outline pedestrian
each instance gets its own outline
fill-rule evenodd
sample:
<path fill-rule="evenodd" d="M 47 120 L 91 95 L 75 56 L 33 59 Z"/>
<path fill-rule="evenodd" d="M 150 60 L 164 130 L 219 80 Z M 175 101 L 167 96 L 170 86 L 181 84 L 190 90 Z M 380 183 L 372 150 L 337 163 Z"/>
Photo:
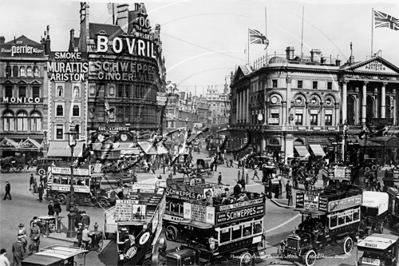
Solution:
<path fill-rule="evenodd" d="M 230 167 L 233 168 L 233 159 L 230 159 Z"/>
<path fill-rule="evenodd" d="M 23 244 L 21 240 L 22 237 L 18 237 L 16 243 L 15 241 L 12 247 L 13 257 L 13 266 L 21 266 L 24 254 L 23 248 Z"/>
<path fill-rule="evenodd" d="M 7 254 L 6 249 L 2 248 L 0 252 L 0 266 L 10 266 L 10 263 L 7 257 Z"/>
<path fill-rule="evenodd" d="M 222 185 L 222 176 L 221 172 L 219 172 L 218 179 L 218 184 L 221 185 Z"/>
<path fill-rule="evenodd" d="M 216 173 L 218 164 L 217 160 L 217 156 L 215 156 L 214 159 L 214 170 Z"/>
<path fill-rule="evenodd" d="M 4 201 L 7 197 L 8 195 L 9 197 L 9 199 L 12 200 L 11 193 L 10 195 L 11 190 L 11 186 L 8 180 L 6 182 L 5 188 L 5 192 L 6 192 L 4 197 L 3 199 Z"/>
<path fill-rule="evenodd" d="M 39 227 L 37 223 L 39 222 L 36 219 L 34 222 L 33 220 L 32 226 L 30 230 L 30 235 L 31 243 L 29 247 L 30 254 L 34 253 L 32 252 L 37 252 L 39 251 L 40 241 L 40 236 L 41 232 Z"/>
<path fill-rule="evenodd" d="M 60 206 L 60 204 L 58 200 L 59 199 L 55 199 L 54 204 L 54 208 L 55 216 L 57 217 L 60 215 L 58 214 L 62 212 L 61 204 Z"/>
<path fill-rule="evenodd" d="M 286 186 L 285 185 L 286 191 L 286 197 L 288 200 L 288 193 L 291 189 L 290 181 L 288 179 Z"/>
<path fill-rule="evenodd" d="M 238 180 L 236 186 L 234 186 L 234 195 L 236 198 L 240 195 L 238 194 L 241 194 L 241 184 L 240 180 Z"/>
<path fill-rule="evenodd" d="M 37 181 L 35 177 L 33 180 L 33 191 L 34 193 L 38 193 L 38 190 Z"/>
<path fill-rule="evenodd" d="M 75 212 L 76 217 L 75 218 L 75 227 L 78 228 L 79 228 L 79 223 L 81 223 L 82 215 L 82 211 L 78 211 L 77 213 Z M 75 210 L 78 209 L 77 207 Z"/>
<path fill-rule="evenodd" d="M 18 237 L 22 237 L 21 240 L 23 244 L 24 252 L 26 252 L 27 242 L 28 244 L 28 239 L 25 227 L 24 228 L 24 224 L 20 223 L 18 227 L 18 233 L 17 235 Z"/>
<path fill-rule="evenodd" d="M 90 216 L 87 215 L 86 211 L 84 211 L 83 210 L 82 215 L 81 221 L 83 225 L 87 225 L 90 226 Z"/>
<path fill-rule="evenodd" d="M 82 241 L 82 235 L 84 228 L 82 223 L 80 221 L 78 224 L 77 234 L 78 246 L 79 247 L 81 247 Z"/>
<path fill-rule="evenodd" d="M 43 175 L 41 175 L 40 174 L 39 181 L 41 185 L 44 181 L 44 179 Z"/>
<path fill-rule="evenodd" d="M 38 188 L 39 200 L 41 203 L 43 199 L 43 197 L 44 189 L 42 184 L 41 182 Z"/>
<path fill-rule="evenodd" d="M 132 178 L 133 184 L 138 182 L 137 177 L 137 175 L 135 171 L 134 170 L 132 176 L 134 177 Z"/>
<path fill-rule="evenodd" d="M 245 186 L 246 184 L 245 179 L 243 176 L 241 180 L 242 191 L 245 191 Z"/>
<path fill-rule="evenodd" d="M 54 216 L 55 212 L 54 205 L 53 201 L 51 200 L 48 206 L 48 215 L 50 216 Z"/>
<path fill-rule="evenodd" d="M 82 233 L 82 242 L 84 246 L 85 249 L 88 249 L 89 248 L 89 244 L 91 239 L 89 236 L 89 226 L 87 225 L 85 225 L 83 230 Z"/>
<path fill-rule="evenodd" d="M 255 167 L 254 172 L 253 178 L 252 181 L 253 179 L 254 181 L 255 177 L 259 180 L 261 179 L 259 178 L 257 169 Z"/>
<path fill-rule="evenodd" d="M 29 191 L 33 190 L 32 189 L 32 186 L 34 182 L 34 176 L 35 175 L 31 174 L 30 179 L 30 187 Z"/>

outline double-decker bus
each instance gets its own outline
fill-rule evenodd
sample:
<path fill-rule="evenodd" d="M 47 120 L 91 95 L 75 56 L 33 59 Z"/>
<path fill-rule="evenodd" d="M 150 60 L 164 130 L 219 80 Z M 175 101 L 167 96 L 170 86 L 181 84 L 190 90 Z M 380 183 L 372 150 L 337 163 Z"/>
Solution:
<path fill-rule="evenodd" d="M 280 245 L 280 255 L 283 257 L 294 257 L 301 258 L 307 266 L 315 265 L 316 257 L 334 255 L 341 253 L 350 254 L 354 246 L 358 232 L 361 219 L 362 189 L 354 185 L 342 183 L 337 181 L 334 185 L 330 185 L 323 189 L 311 189 L 304 191 L 297 191 L 296 198 L 296 210 L 300 211 L 302 215 L 302 222 L 298 227 L 299 229 L 290 234 Z"/>
<path fill-rule="evenodd" d="M 181 243 L 180 251 L 166 252 L 165 265 L 182 265 L 177 261 L 183 258 L 181 252 L 189 260 L 196 261 L 197 265 L 213 264 L 223 262 L 239 263 L 239 265 L 253 265 L 255 257 L 261 257 L 264 247 L 264 231 L 265 197 L 257 193 L 242 193 L 238 199 L 231 196 L 227 200 L 226 189 L 210 187 L 201 191 L 189 191 L 178 185 L 166 187 L 166 206 L 164 219 L 165 235 L 168 240 Z"/>

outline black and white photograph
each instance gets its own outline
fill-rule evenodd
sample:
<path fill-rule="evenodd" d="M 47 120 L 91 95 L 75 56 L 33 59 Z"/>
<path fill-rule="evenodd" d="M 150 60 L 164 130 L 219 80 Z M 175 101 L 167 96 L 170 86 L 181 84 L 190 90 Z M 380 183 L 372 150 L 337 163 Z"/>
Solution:
<path fill-rule="evenodd" d="M 84 2 L 73 0 L 0 0 L 0 223 L 0 266 L 112 266 L 116 265 L 167 266 L 191 265 L 206 266 L 238 265 L 243 266 L 288 265 L 319 266 L 399 265 L 399 2 L 394 0 L 160 0 L 114 2 L 99 0 Z"/>

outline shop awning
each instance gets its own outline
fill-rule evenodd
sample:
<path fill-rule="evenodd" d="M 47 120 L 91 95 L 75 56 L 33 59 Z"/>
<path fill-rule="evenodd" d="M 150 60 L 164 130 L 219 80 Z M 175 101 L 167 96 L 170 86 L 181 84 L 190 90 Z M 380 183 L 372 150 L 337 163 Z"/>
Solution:
<path fill-rule="evenodd" d="M 325 154 L 321 146 L 322 145 L 316 144 L 311 144 L 313 145 L 309 145 L 313 152 L 315 156 L 323 156 L 324 158 Z"/>
<path fill-rule="evenodd" d="M 298 152 L 299 156 L 304 157 L 309 156 L 309 152 L 305 146 L 294 146 L 296 151 Z"/>
<path fill-rule="evenodd" d="M 162 142 L 158 142 L 156 146 L 157 152 L 158 155 L 167 154 L 169 153 L 167 149 L 165 147 Z"/>
<path fill-rule="evenodd" d="M 156 149 L 153 145 L 153 144 L 146 141 L 142 141 L 144 142 L 138 142 L 138 144 L 142 149 L 145 154 L 150 155 L 156 155 L 158 154 Z"/>
<path fill-rule="evenodd" d="M 4 137 L 4 138 L 0 143 L 0 147 L 7 148 L 16 148 L 18 147 L 18 143 L 11 139 L 6 137 Z"/>
<path fill-rule="evenodd" d="M 71 149 L 69 146 L 67 141 L 60 141 L 54 142 L 56 141 L 50 141 L 49 148 L 47 155 L 49 157 L 70 157 L 71 155 Z M 76 157 L 82 157 L 82 153 L 84 142 L 77 142 L 77 144 L 74 148 L 73 156 Z"/>

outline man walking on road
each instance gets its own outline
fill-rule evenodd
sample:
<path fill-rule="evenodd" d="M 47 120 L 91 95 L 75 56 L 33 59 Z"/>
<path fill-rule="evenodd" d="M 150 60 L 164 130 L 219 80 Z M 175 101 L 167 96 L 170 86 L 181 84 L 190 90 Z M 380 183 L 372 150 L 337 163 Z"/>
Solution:
<path fill-rule="evenodd" d="M 254 174 L 252 180 L 256 179 L 254 178 L 256 177 L 259 181 L 260 179 L 258 175 L 258 173 L 256 167 L 254 170 Z"/>
<path fill-rule="evenodd" d="M 3 199 L 4 201 L 7 197 L 8 195 L 9 197 L 9 199 L 12 200 L 11 193 L 10 195 L 11 187 L 11 186 L 8 180 L 6 181 L 5 190 L 6 193 Z"/>
<path fill-rule="evenodd" d="M 39 201 L 42 202 L 43 198 L 44 188 L 41 182 L 38 189 L 39 199 Z"/>
<path fill-rule="evenodd" d="M 31 174 L 30 179 L 30 187 L 29 191 L 33 190 L 32 189 L 32 185 L 34 184 L 34 176 L 35 175 Z"/>
<path fill-rule="evenodd" d="M 221 172 L 219 172 L 218 179 L 218 184 L 221 185 L 222 185 L 222 176 Z"/>

